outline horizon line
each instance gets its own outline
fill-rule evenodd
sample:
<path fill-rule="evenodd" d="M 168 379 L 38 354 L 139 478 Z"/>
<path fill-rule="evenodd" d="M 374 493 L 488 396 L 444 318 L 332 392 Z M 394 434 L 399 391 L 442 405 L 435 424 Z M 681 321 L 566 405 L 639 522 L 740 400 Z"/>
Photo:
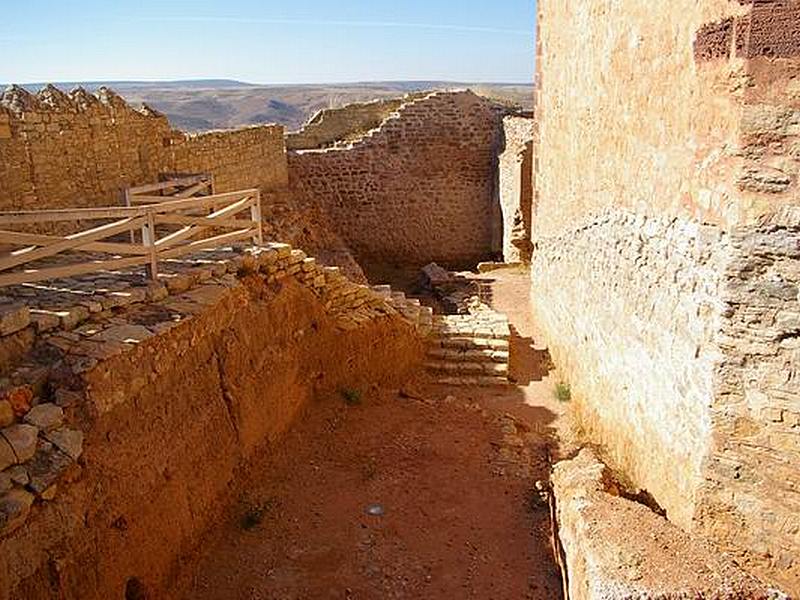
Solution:
<path fill-rule="evenodd" d="M 196 78 L 177 79 L 173 78 L 161 79 L 117 79 L 113 78 L 103 79 L 76 79 L 0 82 L 0 86 L 5 87 L 13 85 L 26 86 L 45 86 L 49 84 L 55 86 L 68 84 L 77 85 L 91 85 L 120 84 L 139 85 L 152 84 L 211 83 L 215 82 L 237 84 L 243 87 L 317 86 L 369 85 L 382 84 L 444 84 L 530 86 L 534 85 L 534 81 L 508 81 L 478 80 L 474 81 L 441 79 L 376 79 L 305 82 L 291 82 L 257 83 L 223 77 L 202 77 Z"/>

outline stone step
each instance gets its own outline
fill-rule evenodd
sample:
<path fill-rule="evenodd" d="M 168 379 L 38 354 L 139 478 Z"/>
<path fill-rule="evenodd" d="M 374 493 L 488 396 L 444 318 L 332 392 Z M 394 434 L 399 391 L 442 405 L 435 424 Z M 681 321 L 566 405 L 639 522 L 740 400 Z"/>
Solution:
<path fill-rule="evenodd" d="M 443 327 L 434 321 L 434 331 L 441 337 L 468 337 L 490 339 L 502 339 L 506 340 L 510 338 L 510 328 L 506 325 L 491 328 L 485 327 Z"/>
<path fill-rule="evenodd" d="M 485 387 L 492 386 L 508 386 L 512 384 L 504 377 L 478 376 L 479 377 L 465 376 L 447 376 L 438 379 L 438 383 L 446 385 L 469 386 Z"/>
<path fill-rule="evenodd" d="M 426 367 L 429 371 L 438 372 L 442 372 L 450 374 L 467 374 L 478 375 L 501 376 L 506 376 L 508 372 L 508 365 L 504 363 L 484 362 L 472 362 L 430 361 L 426 363 Z"/>
<path fill-rule="evenodd" d="M 428 356 L 437 360 L 472 362 L 481 362 L 508 363 L 509 358 L 509 354 L 508 350 L 498 350 L 490 348 L 470 349 L 459 349 L 438 347 L 429 347 L 427 354 Z"/>
<path fill-rule="evenodd" d="M 440 337 L 438 333 L 434 331 L 434 337 L 430 343 L 431 347 L 439 347 L 465 350 L 474 349 L 488 349 L 509 351 L 509 343 L 507 339 L 500 339 L 476 337 L 460 337 L 452 336 Z"/>

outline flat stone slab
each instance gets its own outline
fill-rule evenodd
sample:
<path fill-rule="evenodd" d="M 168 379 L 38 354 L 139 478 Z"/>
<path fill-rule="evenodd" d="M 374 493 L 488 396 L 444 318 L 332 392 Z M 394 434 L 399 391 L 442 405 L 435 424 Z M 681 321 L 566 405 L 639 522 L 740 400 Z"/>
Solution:
<path fill-rule="evenodd" d="M 136 325 L 121 325 L 108 328 L 92 336 L 91 339 L 94 340 L 108 342 L 131 343 L 139 343 L 153 336 L 153 333 L 144 326 Z"/>
<path fill-rule="evenodd" d="M 16 464 L 17 460 L 16 456 L 10 444 L 6 441 L 4 437 L 0 436 L 0 472 L 11 466 Z"/>
<path fill-rule="evenodd" d="M 45 433 L 45 438 L 63 452 L 74 460 L 77 460 L 81 455 L 83 451 L 83 446 L 84 436 L 82 431 L 66 428 L 62 428 L 57 430 Z"/>
<path fill-rule="evenodd" d="M 47 431 L 58 428 L 62 425 L 64 418 L 63 409 L 55 404 L 51 403 L 45 403 L 33 407 L 24 418 L 25 422 L 36 427 L 41 430 Z"/>
<path fill-rule="evenodd" d="M 0 336 L 7 336 L 22 330 L 30 324 L 30 312 L 27 306 L 20 304 L 0 304 Z"/>

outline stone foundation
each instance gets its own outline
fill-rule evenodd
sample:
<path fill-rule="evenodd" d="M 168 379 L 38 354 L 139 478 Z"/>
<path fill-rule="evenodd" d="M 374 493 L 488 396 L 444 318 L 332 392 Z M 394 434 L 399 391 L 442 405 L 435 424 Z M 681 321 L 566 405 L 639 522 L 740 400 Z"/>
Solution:
<path fill-rule="evenodd" d="M 798 502 L 800 498 L 799 391 L 796 379 L 798 314 L 798 137 L 797 37 L 800 9 L 798 0 L 731 1 L 725 0 L 683 0 L 655 5 L 637 0 L 588 0 L 584 2 L 540 2 L 536 101 L 533 290 L 536 314 L 562 376 L 571 386 L 574 410 L 588 442 L 600 444 L 608 461 L 638 488 L 646 489 L 679 527 L 705 535 L 757 575 L 792 592 L 800 591 Z"/>

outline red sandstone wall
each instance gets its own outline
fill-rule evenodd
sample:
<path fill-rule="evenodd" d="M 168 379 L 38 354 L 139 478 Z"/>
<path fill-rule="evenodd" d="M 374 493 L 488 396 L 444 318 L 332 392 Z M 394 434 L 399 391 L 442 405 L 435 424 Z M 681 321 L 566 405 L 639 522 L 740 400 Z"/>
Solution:
<path fill-rule="evenodd" d="M 494 105 L 470 92 L 436 93 L 400 108 L 398 116 L 389 118 L 380 129 L 348 147 L 321 151 L 289 152 L 290 187 L 296 195 L 320 206 L 330 217 L 337 231 L 354 251 L 362 264 L 423 264 L 434 261 L 455 265 L 475 263 L 490 256 L 494 250 L 492 226 L 497 209 L 496 186 L 497 148 L 501 126 L 501 115 Z"/>

